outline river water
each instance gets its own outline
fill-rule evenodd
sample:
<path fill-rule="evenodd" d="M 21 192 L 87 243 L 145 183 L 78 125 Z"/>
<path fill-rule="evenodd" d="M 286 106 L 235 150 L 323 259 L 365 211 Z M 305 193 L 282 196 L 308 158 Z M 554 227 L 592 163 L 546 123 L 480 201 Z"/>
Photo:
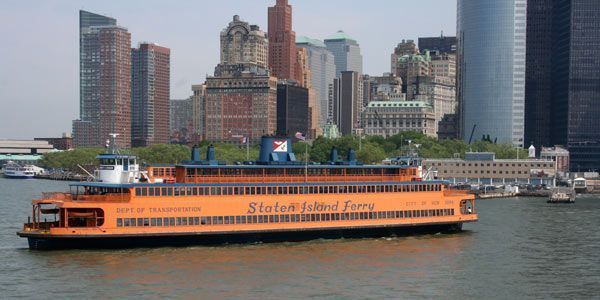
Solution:
<path fill-rule="evenodd" d="M 65 191 L 68 183 L 42 180 L 12 180 L 0 178 L 0 298 L 119 298 L 128 297 L 160 298 L 167 297 L 211 299 L 222 298 L 270 299 L 275 298 L 377 299 L 386 298 L 474 298 L 479 299 L 566 298 L 587 299 L 600 297 L 600 197 L 578 197 L 576 203 L 571 205 L 547 204 L 543 198 L 519 198 L 480 200 L 476 205 L 480 219 L 478 223 L 464 225 L 464 232 L 456 234 L 374 239 L 320 240 L 298 243 L 260 244 L 211 247 L 161 248 L 156 249 L 39 251 L 28 250 L 26 240 L 15 236 L 31 211 L 30 199 L 45 191 Z"/>

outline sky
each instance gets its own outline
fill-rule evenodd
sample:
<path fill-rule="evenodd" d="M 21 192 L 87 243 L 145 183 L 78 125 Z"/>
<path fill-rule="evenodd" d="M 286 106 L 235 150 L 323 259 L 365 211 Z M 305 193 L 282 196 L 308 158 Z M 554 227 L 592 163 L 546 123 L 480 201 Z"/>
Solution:
<path fill-rule="evenodd" d="M 43 0 L 0 0 L 0 108 L 0 138 L 29 139 L 36 137 L 57 137 L 71 130 L 72 120 L 79 117 L 79 48 L 78 13 L 80 9 L 116 18 L 117 24 L 128 29 L 132 37 L 132 48 L 140 42 L 153 42 L 171 49 L 171 99 L 185 99 L 191 95 L 191 85 L 203 83 L 207 74 L 212 74 L 219 61 L 219 34 L 237 14 L 243 20 L 260 26 L 263 31 L 267 31 L 267 7 L 274 5 L 275 0 L 222 0 L 218 1 L 198 0 L 105 0 L 99 1 Z M 337 0 L 288 0 L 293 9 L 293 29 L 297 34 L 321 40 L 341 29 L 359 42 L 363 58 L 363 69 L 366 74 L 377 75 L 390 71 L 390 55 L 400 40 L 441 35 L 454 36 L 456 31 L 456 0 L 381 0 L 359 1 Z"/>

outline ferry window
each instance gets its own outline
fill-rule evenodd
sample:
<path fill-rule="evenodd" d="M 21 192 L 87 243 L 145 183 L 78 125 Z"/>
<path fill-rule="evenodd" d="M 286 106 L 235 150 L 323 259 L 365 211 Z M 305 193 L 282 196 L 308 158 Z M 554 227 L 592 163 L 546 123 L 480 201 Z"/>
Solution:
<path fill-rule="evenodd" d="M 245 216 L 241 216 L 241 224 L 246 224 L 247 222 L 247 217 Z"/>
<path fill-rule="evenodd" d="M 187 196 L 191 196 L 192 194 L 192 187 L 187 187 L 186 190 L 186 194 Z"/>
<path fill-rule="evenodd" d="M 148 196 L 148 193 L 147 188 L 141 188 L 141 195 L 144 196 Z"/>
<path fill-rule="evenodd" d="M 174 190 L 174 196 L 180 196 L 181 192 L 182 192 L 180 187 L 175 187 Z"/>
<path fill-rule="evenodd" d="M 268 218 L 269 218 L 269 222 L 271 223 L 275 222 L 274 217 L 274 215 L 269 215 Z"/>
<path fill-rule="evenodd" d="M 211 194 L 214 195 L 221 195 L 221 188 L 219 187 L 212 187 L 211 190 Z"/>
<path fill-rule="evenodd" d="M 224 224 L 230 224 L 230 220 L 229 216 L 225 216 L 224 219 Z"/>
<path fill-rule="evenodd" d="M 151 188 L 148 189 L 148 195 L 151 196 L 155 196 L 155 189 L 151 187 Z"/>
<path fill-rule="evenodd" d="M 122 218 L 117 218 L 117 227 L 121 227 L 123 226 L 123 222 Z"/>
<path fill-rule="evenodd" d="M 176 220 L 176 225 L 178 226 L 182 225 L 181 217 L 177 217 Z"/>
<path fill-rule="evenodd" d="M 175 226 L 175 217 L 170 217 L 169 220 L 169 225 L 171 226 Z"/>
<path fill-rule="evenodd" d="M 137 226 L 143 226 L 143 218 L 137 218 Z"/>
<path fill-rule="evenodd" d="M 123 220 L 125 228 L 126 227 L 127 227 L 131 226 L 130 219 L 128 218 L 124 218 Z"/>
<path fill-rule="evenodd" d="M 166 196 L 167 194 L 167 189 L 168 188 L 164 187 L 162 189 L 162 196 Z"/>
<path fill-rule="evenodd" d="M 150 225 L 149 218 L 144 218 L 143 221 L 143 226 L 148 226 Z"/>
<path fill-rule="evenodd" d="M 308 214 L 300 214 L 299 222 L 307 222 L 309 219 L 310 218 L 306 215 Z"/>
<path fill-rule="evenodd" d="M 325 213 L 325 221 L 330 221 L 331 220 L 331 216 L 328 212 L 326 215 Z"/>
<path fill-rule="evenodd" d="M 141 194 L 141 188 L 136 188 L 136 196 L 140 196 Z"/>
<path fill-rule="evenodd" d="M 162 226 L 162 218 L 156 218 L 156 226 Z"/>
<path fill-rule="evenodd" d="M 206 225 L 207 223 L 207 217 L 200 217 L 200 224 L 202 225 Z"/>
<path fill-rule="evenodd" d="M 217 216 L 213 216 L 212 219 L 212 224 L 218 224 L 218 218 Z M 210 225 L 210 222 L 209 223 Z"/>

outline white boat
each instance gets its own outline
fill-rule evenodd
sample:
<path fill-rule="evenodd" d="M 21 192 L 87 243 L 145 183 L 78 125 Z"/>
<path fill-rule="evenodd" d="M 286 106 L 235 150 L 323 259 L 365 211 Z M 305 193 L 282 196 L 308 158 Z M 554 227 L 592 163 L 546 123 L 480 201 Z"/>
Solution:
<path fill-rule="evenodd" d="M 9 162 L 4 166 L 3 171 L 3 175 L 8 178 L 27 179 L 33 178 L 37 174 L 42 174 L 45 170 L 33 165 L 20 165 L 13 162 Z"/>
<path fill-rule="evenodd" d="M 569 188 L 562 188 L 558 187 L 551 190 L 551 193 L 549 198 L 548 203 L 574 203 L 575 201 L 575 192 L 573 189 Z"/>

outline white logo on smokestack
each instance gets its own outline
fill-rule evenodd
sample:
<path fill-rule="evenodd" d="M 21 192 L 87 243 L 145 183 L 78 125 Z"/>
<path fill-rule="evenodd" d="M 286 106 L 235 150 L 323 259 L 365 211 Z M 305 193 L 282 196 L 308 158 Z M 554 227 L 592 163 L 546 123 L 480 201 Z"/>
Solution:
<path fill-rule="evenodd" d="M 273 142 L 273 152 L 288 152 L 287 143 L 287 141 L 285 140 L 276 140 L 274 141 Z"/>

